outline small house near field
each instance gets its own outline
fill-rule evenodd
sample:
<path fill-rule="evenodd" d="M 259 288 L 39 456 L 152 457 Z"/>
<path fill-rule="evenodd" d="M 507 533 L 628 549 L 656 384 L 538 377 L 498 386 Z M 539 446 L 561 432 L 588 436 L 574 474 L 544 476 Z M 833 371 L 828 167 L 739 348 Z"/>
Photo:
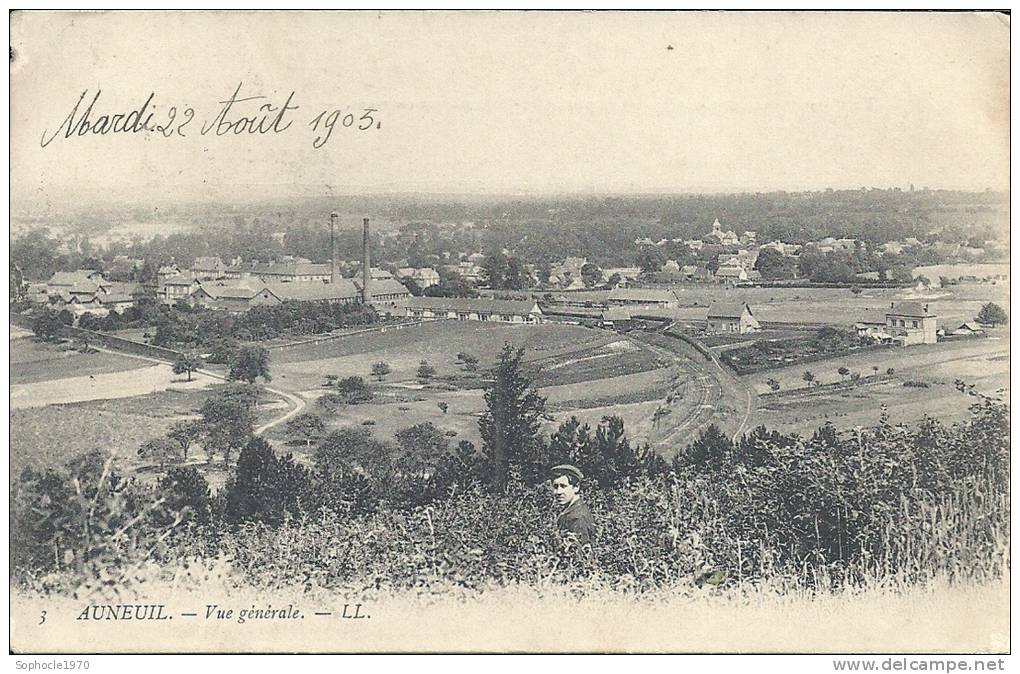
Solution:
<path fill-rule="evenodd" d="M 978 324 L 974 322 L 965 322 L 951 332 L 954 335 L 977 335 L 984 334 L 984 329 Z"/>
<path fill-rule="evenodd" d="M 632 315 L 628 308 L 621 306 L 612 306 L 601 312 L 599 323 L 601 327 L 609 329 L 626 329 L 632 326 Z"/>
<path fill-rule="evenodd" d="M 937 342 L 937 336 L 936 315 L 929 310 L 929 305 L 916 302 L 906 302 L 898 303 L 892 302 L 886 313 L 886 331 L 894 336 L 894 343 L 905 346 L 917 344 L 933 344 Z"/>
<path fill-rule="evenodd" d="M 713 303 L 708 310 L 707 319 L 707 332 L 712 333 L 728 333 L 745 334 L 762 329 L 746 301 L 740 303 Z"/>

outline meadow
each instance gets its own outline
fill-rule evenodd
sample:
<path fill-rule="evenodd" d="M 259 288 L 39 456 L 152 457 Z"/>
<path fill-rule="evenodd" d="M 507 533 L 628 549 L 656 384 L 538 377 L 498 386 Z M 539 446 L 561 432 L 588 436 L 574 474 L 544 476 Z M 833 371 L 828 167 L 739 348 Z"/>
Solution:
<path fill-rule="evenodd" d="M 93 351 L 82 353 L 74 349 L 72 344 L 66 343 L 54 344 L 42 342 L 30 337 L 26 336 L 10 340 L 10 381 L 12 385 L 29 384 L 64 378 L 70 376 L 85 376 L 121 372 L 140 368 L 146 366 L 144 362 L 126 356 L 105 352 Z"/>
<path fill-rule="evenodd" d="M 967 417 L 967 396 L 955 386 L 961 380 L 982 394 L 1009 401 L 1009 333 L 1003 329 L 988 337 L 901 348 L 887 348 L 761 372 L 742 378 L 759 394 L 757 411 L 750 425 L 764 424 L 786 432 L 812 433 L 820 424 L 831 422 L 840 427 L 868 426 L 878 423 L 885 414 L 894 423 L 911 423 L 928 416 L 947 422 L 958 421 Z M 837 371 L 842 366 L 862 376 L 855 384 Z M 810 371 L 821 388 L 802 379 L 805 371 Z M 768 380 L 775 380 L 781 387 L 778 393 L 772 393 Z"/>
<path fill-rule="evenodd" d="M 640 440 L 648 439 L 656 404 L 666 395 L 675 359 L 659 354 L 639 342 L 605 331 L 564 324 L 508 325 L 474 322 L 447 321 L 365 334 L 273 352 L 274 386 L 299 393 L 309 402 L 307 409 L 323 418 L 328 429 L 365 426 L 379 438 L 391 438 L 399 430 L 418 423 L 432 422 L 455 443 L 464 440 L 479 444 L 478 419 L 484 406 L 482 395 L 486 372 L 505 342 L 525 349 L 525 362 L 534 384 L 548 400 L 550 415 L 545 427 L 552 428 L 573 415 L 596 424 L 606 413 L 621 416 Z M 315 401 L 329 390 L 323 387 L 326 374 L 363 377 L 373 390 L 374 398 L 369 402 L 347 406 L 334 415 L 321 410 Z M 426 360 L 438 371 L 434 380 L 421 383 L 416 375 L 420 361 Z M 457 356 L 464 351 L 479 358 L 478 372 L 468 372 Z M 370 375 L 371 365 L 377 362 L 386 362 L 393 371 L 381 380 Z M 286 428 L 276 427 L 267 432 L 267 438 L 286 441 Z M 292 446 L 301 461 L 307 458 L 301 445 Z"/>
<path fill-rule="evenodd" d="M 27 466 L 35 469 L 58 468 L 90 450 L 101 450 L 117 457 L 119 466 L 128 470 L 137 465 L 137 450 L 144 441 L 164 434 L 174 420 L 196 418 L 198 408 L 208 393 L 204 391 L 168 390 L 144 396 L 12 410 L 10 420 L 10 458 L 12 475 L 17 475 Z"/>

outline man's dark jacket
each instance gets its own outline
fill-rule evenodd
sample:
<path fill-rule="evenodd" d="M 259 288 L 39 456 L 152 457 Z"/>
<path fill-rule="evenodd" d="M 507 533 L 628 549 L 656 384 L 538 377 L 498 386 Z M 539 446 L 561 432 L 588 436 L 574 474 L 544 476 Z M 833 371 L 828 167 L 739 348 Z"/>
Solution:
<path fill-rule="evenodd" d="M 591 512 L 587 506 L 581 499 L 577 498 L 558 516 L 557 523 L 559 530 L 564 533 L 575 533 L 582 544 L 593 544 L 595 536 L 595 523 Z"/>

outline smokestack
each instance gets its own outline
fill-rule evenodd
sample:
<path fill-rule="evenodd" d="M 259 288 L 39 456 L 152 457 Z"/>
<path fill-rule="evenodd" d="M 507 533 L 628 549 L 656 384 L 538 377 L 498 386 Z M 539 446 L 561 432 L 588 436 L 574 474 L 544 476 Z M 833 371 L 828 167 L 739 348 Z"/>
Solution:
<path fill-rule="evenodd" d="M 336 284 L 339 282 L 340 274 L 336 234 L 336 222 L 339 214 L 335 211 L 330 214 L 330 239 L 331 261 L 331 283 Z"/>
<path fill-rule="evenodd" d="M 369 242 L 369 218 L 363 218 L 363 246 L 362 269 L 363 277 L 362 300 L 364 304 L 369 304 L 372 297 L 370 287 L 371 274 Z"/>

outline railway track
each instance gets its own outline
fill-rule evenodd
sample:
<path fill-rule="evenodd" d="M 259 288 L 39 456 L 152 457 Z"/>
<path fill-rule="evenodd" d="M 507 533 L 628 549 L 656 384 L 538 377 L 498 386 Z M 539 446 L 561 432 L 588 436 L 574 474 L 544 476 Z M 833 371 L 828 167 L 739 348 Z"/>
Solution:
<path fill-rule="evenodd" d="M 735 443 L 745 430 L 753 412 L 756 396 L 751 388 L 724 368 L 717 358 L 709 358 L 713 364 L 709 365 L 696 358 L 673 351 L 655 343 L 649 336 L 633 335 L 639 341 L 658 355 L 671 359 L 679 370 L 690 373 L 690 377 L 685 384 L 691 389 L 685 392 L 685 398 L 692 394 L 698 398 L 696 404 L 663 435 L 652 444 L 663 446 L 675 446 L 678 442 L 686 444 L 696 437 L 702 428 L 708 425 L 727 401 L 727 395 L 723 381 L 740 390 L 740 417 L 731 438 Z"/>

